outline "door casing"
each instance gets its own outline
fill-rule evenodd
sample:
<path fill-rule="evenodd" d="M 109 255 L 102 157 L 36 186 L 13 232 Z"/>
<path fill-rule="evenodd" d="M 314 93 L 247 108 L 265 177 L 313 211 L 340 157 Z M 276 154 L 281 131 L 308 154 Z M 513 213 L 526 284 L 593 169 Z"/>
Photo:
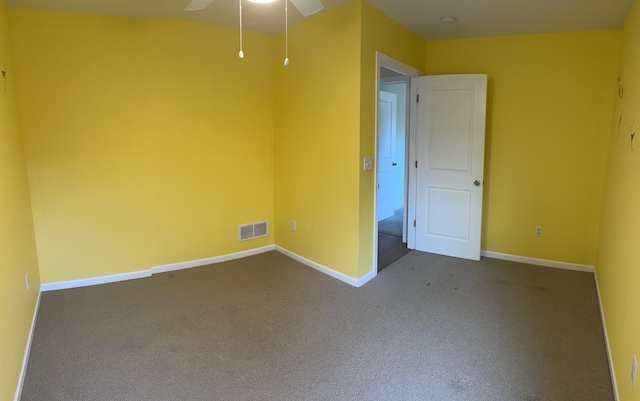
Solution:
<path fill-rule="evenodd" d="M 409 129 L 407 135 L 407 155 L 405 161 L 408 167 L 408 172 L 405 187 L 407 192 L 405 206 L 406 208 L 408 227 L 406 240 L 408 249 L 415 249 L 415 230 L 412 229 L 412 223 L 415 219 L 415 185 L 410 183 L 415 182 L 416 174 L 415 169 L 411 168 L 411 165 L 416 158 L 416 151 L 412 145 L 416 139 L 416 116 L 417 108 L 414 100 L 407 103 L 407 110 L 409 115 L 408 122 Z M 380 69 L 382 67 L 389 69 L 409 78 L 409 99 L 416 99 L 418 87 L 417 77 L 422 75 L 421 71 L 384 54 L 380 52 L 376 52 L 376 92 L 375 119 L 376 123 L 375 142 L 375 154 L 378 155 L 378 110 L 380 87 L 381 82 Z M 378 203 L 377 194 L 377 189 L 374 192 L 374 214 L 373 219 L 374 225 L 373 230 L 374 234 L 373 261 L 372 271 L 373 277 L 377 274 L 378 256 L 378 228 L 377 207 Z M 378 167 L 376 162 L 374 174 L 374 188 L 378 188 Z"/>

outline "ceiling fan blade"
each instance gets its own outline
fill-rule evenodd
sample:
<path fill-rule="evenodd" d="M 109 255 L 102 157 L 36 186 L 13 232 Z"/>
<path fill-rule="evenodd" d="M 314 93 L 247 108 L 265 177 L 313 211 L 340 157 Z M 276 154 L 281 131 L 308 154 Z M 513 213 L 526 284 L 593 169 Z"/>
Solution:
<path fill-rule="evenodd" d="M 212 0 L 191 0 L 191 2 L 186 6 L 185 11 L 194 11 L 201 10 L 205 8 L 214 1 Z"/>
<path fill-rule="evenodd" d="M 290 0 L 292 4 L 296 7 L 301 14 L 306 17 L 316 13 L 322 11 L 324 8 L 320 0 Z"/>

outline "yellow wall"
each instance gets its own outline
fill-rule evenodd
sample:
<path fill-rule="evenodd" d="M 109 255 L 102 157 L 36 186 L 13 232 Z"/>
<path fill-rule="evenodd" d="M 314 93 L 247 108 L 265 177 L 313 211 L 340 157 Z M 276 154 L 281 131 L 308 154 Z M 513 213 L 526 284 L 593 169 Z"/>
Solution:
<path fill-rule="evenodd" d="M 485 164 L 485 193 L 483 211 L 482 249 L 494 252 L 580 264 L 594 265 L 608 142 L 603 132 L 608 131 L 610 111 L 614 105 L 611 86 L 615 81 L 621 32 L 616 30 L 429 42 L 427 46 L 427 74 L 467 73 L 487 73 L 489 78 L 488 110 Z M 535 229 L 538 225 L 543 227 L 543 237 L 535 237 Z"/>
<path fill-rule="evenodd" d="M 640 101 L 634 92 L 640 83 L 640 12 L 636 4 L 625 29 L 621 72 L 627 96 L 617 102 L 612 120 L 621 31 L 606 31 L 432 42 L 426 43 L 365 2 L 359 0 L 308 19 L 290 29 L 289 46 L 290 67 L 283 68 L 284 37 L 245 32 L 245 60 L 238 60 L 236 29 L 165 19 L 134 19 L 44 11 L 11 9 L 9 18 L 16 68 L 11 59 L 4 3 L 0 9 L 0 63 L 8 69 L 7 89 L 0 104 L 0 184 L 11 191 L 0 193 L 0 244 L 9 251 L 0 254 L 0 294 L 3 306 L 0 310 L 0 356 L 0 399 L 13 397 L 40 282 L 53 282 L 143 270 L 151 266 L 231 253 L 275 243 L 308 259 L 357 279 L 373 269 L 374 220 L 374 175 L 361 169 L 364 156 L 375 157 L 375 54 L 376 50 L 430 74 L 488 73 L 489 85 L 483 250 L 582 264 L 596 264 L 596 248 L 608 146 L 609 158 L 597 267 L 622 401 L 640 398 L 627 379 L 631 355 L 640 355 L 637 285 L 640 281 L 634 237 L 640 224 L 640 214 L 635 206 L 640 190 L 634 175 L 639 163 L 629 140 L 635 113 L 640 114 Z M 271 222 L 271 236 L 250 242 L 237 243 L 237 225 L 264 220 Z M 33 289 L 24 290 L 24 272 L 29 272 Z M 542 239 L 533 236 L 536 224 L 545 227 Z M 620 133 L 616 125 L 621 111 L 624 116 Z M 16 87 L 20 88 L 20 125 Z M 26 167 L 21 130 L 25 133 Z M 297 221 L 297 232 L 291 230 L 291 220 Z"/>
<path fill-rule="evenodd" d="M 279 246 L 322 265 L 352 277 L 357 277 L 358 222 L 359 136 L 360 12 L 358 1 L 307 19 L 289 30 L 289 68 L 283 67 L 284 51 L 284 34 L 274 36 L 274 82 L 275 88 L 274 147 L 276 242 Z M 291 220 L 297 221 L 297 231 L 291 231 Z"/>
<path fill-rule="evenodd" d="M 376 89 L 376 51 L 380 52 L 424 72 L 425 66 L 424 41 L 404 28 L 400 24 L 367 3 L 362 2 L 362 42 L 361 46 L 360 93 L 361 108 L 360 113 L 360 152 L 358 161 L 360 169 L 359 234 L 360 238 L 359 249 L 359 265 L 358 276 L 360 277 L 372 271 L 373 265 L 375 231 L 374 226 L 375 207 L 374 202 L 375 189 L 374 184 L 375 177 L 372 171 L 364 171 L 362 167 L 364 157 L 372 157 L 376 160 L 376 117 L 375 110 L 377 98 Z"/>
<path fill-rule="evenodd" d="M 363 157 L 375 157 L 375 50 L 419 68 L 424 66 L 424 42 L 391 19 L 366 3 L 358 0 L 342 7 L 306 20 L 291 29 L 289 38 L 291 66 L 287 69 L 282 67 L 284 38 L 282 34 L 276 35 L 275 80 L 275 167 L 276 241 L 278 245 L 313 261 L 354 278 L 360 278 L 373 270 L 373 224 L 374 180 L 373 171 L 363 171 Z M 297 222 L 297 232 L 291 230 L 291 220 Z"/>
<path fill-rule="evenodd" d="M 0 78 L 0 250 L 0 400 L 9 400 L 13 399 L 21 368 L 40 286 L 39 275 L 28 182 L 16 88 L 16 71 L 12 57 L 7 26 L 7 15 L 4 1 L 0 1 L 0 68 L 6 70 L 6 81 Z M 25 273 L 29 273 L 30 289 L 26 290 Z"/>
<path fill-rule="evenodd" d="M 640 130 L 640 4 L 637 0 L 625 24 L 619 72 L 624 90 L 624 99 L 616 98 L 610 132 L 608 161 L 596 269 L 619 393 L 621 401 L 640 401 L 640 381 L 634 388 L 631 384 L 630 375 L 633 354 L 640 360 L 640 248 L 638 240 L 640 236 L 640 144 L 638 135 L 632 147 L 631 134 Z M 616 82 L 609 84 L 609 91 L 617 94 Z M 619 128 L 620 115 L 622 119 Z"/>
<path fill-rule="evenodd" d="M 245 61 L 237 58 L 237 31 L 229 28 L 165 19 L 134 19 L 45 11 L 10 9 L 10 22 L 18 69 L 18 81 L 42 282 L 53 282 L 143 270 L 152 266 L 215 256 L 272 244 L 274 236 L 241 243 L 237 242 L 237 225 L 266 220 L 273 222 L 272 117 L 273 102 L 271 36 L 247 32 L 245 36 Z"/>

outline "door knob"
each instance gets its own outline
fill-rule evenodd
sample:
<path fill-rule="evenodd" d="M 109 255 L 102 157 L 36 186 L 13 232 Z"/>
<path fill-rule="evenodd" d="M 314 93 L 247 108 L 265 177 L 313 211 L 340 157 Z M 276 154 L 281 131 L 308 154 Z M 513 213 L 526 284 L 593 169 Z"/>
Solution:
<path fill-rule="evenodd" d="M 397 163 L 393 162 L 395 163 L 392 163 L 392 166 L 397 166 Z"/>
<path fill-rule="evenodd" d="M 480 186 L 481 184 L 482 183 L 478 180 L 475 180 L 474 183 L 475 186 Z"/>

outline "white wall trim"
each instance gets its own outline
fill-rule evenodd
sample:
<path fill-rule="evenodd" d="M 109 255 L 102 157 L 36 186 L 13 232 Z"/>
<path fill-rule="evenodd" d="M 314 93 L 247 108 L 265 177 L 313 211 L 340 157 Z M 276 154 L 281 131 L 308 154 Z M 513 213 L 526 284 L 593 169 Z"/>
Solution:
<path fill-rule="evenodd" d="M 409 167 L 415 160 L 415 150 L 417 119 L 417 103 L 411 100 L 417 97 L 417 77 L 423 75 L 422 71 L 376 50 L 376 79 L 375 84 L 376 98 L 374 120 L 375 118 L 374 153 L 376 161 L 374 171 L 374 183 L 373 188 L 377 188 L 378 182 L 378 135 L 379 95 L 381 82 L 380 71 L 381 67 L 394 71 L 408 79 L 407 89 L 407 112 L 406 155 L 405 162 Z M 415 188 L 414 181 L 415 169 L 409 168 L 405 181 L 405 205 L 407 209 L 407 218 L 403 225 L 404 230 L 406 224 L 410 229 L 403 232 L 403 241 L 406 240 L 409 249 L 414 249 L 415 231 L 408 222 L 413 221 L 415 214 Z M 373 231 L 374 235 L 373 244 L 373 263 L 371 272 L 358 280 L 365 280 L 359 285 L 362 285 L 377 275 L 378 257 L 378 226 L 377 209 L 378 205 L 377 190 L 373 191 L 374 212 L 373 216 L 374 224 Z"/>
<path fill-rule="evenodd" d="M 151 267 L 150 269 L 112 275 L 58 282 L 42 284 L 41 291 L 50 291 L 75 288 L 103 284 L 149 277 L 154 274 L 178 270 L 218 263 L 251 256 L 270 251 L 275 250 L 275 244 L 263 247 L 225 255 L 189 261 Z"/>
<path fill-rule="evenodd" d="M 224 262 L 242 258 L 259 254 L 275 250 L 276 249 L 275 245 L 269 245 L 263 247 L 219 256 L 195 260 L 170 264 L 155 266 L 150 269 L 151 274 L 155 274 L 179 270 L 202 266 Z"/>
<path fill-rule="evenodd" d="M 41 284 L 42 292 L 50 291 L 83 287 L 102 284 L 111 283 L 148 277 L 152 276 L 150 270 L 142 270 L 139 271 L 103 276 L 81 279 L 57 282 Z"/>
<path fill-rule="evenodd" d="M 281 253 L 305 265 L 355 287 L 360 287 L 377 275 L 376 272 L 372 272 L 359 279 L 356 279 L 352 277 L 336 271 L 328 267 L 319 264 L 294 253 L 276 245 L 276 250 Z"/>
<path fill-rule="evenodd" d="M 413 77 L 417 77 L 422 75 L 422 71 L 400 61 L 392 57 L 378 51 L 376 51 L 376 62 L 378 71 L 381 65 L 388 69 L 389 69 L 400 74 Z"/>
<path fill-rule="evenodd" d="M 42 292 L 41 288 L 38 292 L 37 300 L 35 306 L 30 331 L 27 342 L 23 358 L 22 366 L 19 377 L 16 390 L 15 392 L 14 401 L 19 401 L 21 397 L 23 387 L 25 378 L 33 339 L 39 308 Z"/>
<path fill-rule="evenodd" d="M 605 344 L 608 360 L 613 389 L 614 391 L 614 398 L 616 401 L 620 400 L 614 367 L 610 345 L 604 311 L 601 296 L 598 280 L 597 274 L 598 273 L 594 274 L 598 300 L 603 329 Z"/>
<path fill-rule="evenodd" d="M 358 279 L 357 278 L 357 283 L 356 287 L 360 287 L 368 282 L 377 276 L 377 271 L 373 271 Z"/>
<path fill-rule="evenodd" d="M 555 268 L 594 273 L 595 271 L 594 266 L 578 264 L 533 258 L 488 251 L 481 251 L 481 256 L 491 258 L 536 265 Z"/>

